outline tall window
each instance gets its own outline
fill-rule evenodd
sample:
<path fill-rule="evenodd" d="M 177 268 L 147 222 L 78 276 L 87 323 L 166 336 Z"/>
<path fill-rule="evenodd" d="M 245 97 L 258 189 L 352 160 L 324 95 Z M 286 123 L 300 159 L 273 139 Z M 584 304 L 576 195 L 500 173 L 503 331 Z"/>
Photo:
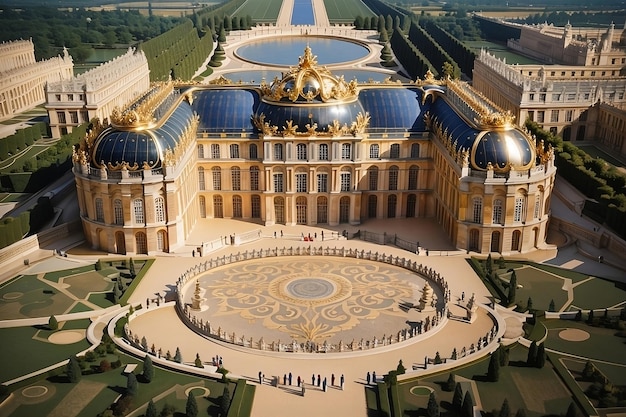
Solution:
<path fill-rule="evenodd" d="M 155 200 L 155 218 L 156 222 L 164 222 L 165 220 L 165 211 L 164 198 L 162 197 L 156 197 Z"/>
<path fill-rule="evenodd" d="M 274 160 L 281 161 L 284 159 L 283 156 L 283 145 L 279 143 L 275 144 L 274 145 Z"/>
<path fill-rule="evenodd" d="M 119 199 L 115 199 L 113 204 L 114 208 L 114 220 L 115 224 L 119 225 L 123 225 L 124 223 L 124 219 L 122 201 Z"/>
<path fill-rule="evenodd" d="M 57 114 L 58 119 L 59 123 L 65 124 L 66 122 L 66 117 L 65 112 L 61 111 L 58 111 Z"/>
<path fill-rule="evenodd" d="M 414 143 L 411 145 L 410 156 L 412 158 L 419 158 L 420 156 L 420 146 L 418 143 Z"/>
<path fill-rule="evenodd" d="M 212 174 L 213 190 L 221 190 L 221 168 L 219 167 L 213 167 L 211 170 Z"/>
<path fill-rule="evenodd" d="M 397 197 L 394 193 L 388 196 L 388 198 L 387 217 L 390 218 L 395 218 L 396 216 L 397 201 Z"/>
<path fill-rule="evenodd" d="M 480 244 L 480 234 L 479 230 L 475 229 L 471 229 L 469 232 L 469 250 L 474 251 L 479 251 L 480 249 L 479 242 Z"/>
<path fill-rule="evenodd" d="M 259 189 L 259 169 L 257 166 L 253 166 L 251 167 L 250 168 L 250 174 L 251 190 L 254 191 L 258 191 Z"/>
<path fill-rule="evenodd" d="M 317 174 L 317 192 L 324 193 L 328 192 L 328 174 L 324 173 L 319 173 L 321 174 Z"/>
<path fill-rule="evenodd" d="M 138 232 L 135 236 L 136 242 L 136 252 L 142 254 L 146 254 L 148 253 L 147 244 L 147 238 L 146 234 L 142 232 Z"/>
<path fill-rule="evenodd" d="M 233 211 L 233 217 L 236 218 L 241 218 L 242 216 L 242 200 L 241 196 L 234 196 L 232 197 Z"/>
<path fill-rule="evenodd" d="M 511 245 L 511 251 L 519 251 L 521 246 L 521 233 L 519 230 L 515 230 L 512 234 Z"/>
<path fill-rule="evenodd" d="M 341 183 L 341 191 L 351 191 L 351 173 L 349 172 L 342 172 L 340 177 Z"/>
<path fill-rule="evenodd" d="M 223 218 L 223 200 L 221 196 L 217 195 L 213 196 L 213 202 L 214 218 Z"/>
<path fill-rule="evenodd" d="M 326 144 L 320 144 L 319 147 L 319 160 L 329 160 L 328 145 Z"/>
<path fill-rule="evenodd" d="M 559 110 L 551 110 L 551 122 L 554 123 L 558 122 L 559 116 Z"/>
<path fill-rule="evenodd" d="M 239 145 L 237 144 L 231 144 L 230 147 L 230 158 L 232 159 L 236 159 L 240 157 L 239 150 Z"/>
<path fill-rule="evenodd" d="M 205 190 L 205 172 L 203 167 L 198 167 L 198 184 L 199 190 Z"/>
<path fill-rule="evenodd" d="M 284 192 L 283 175 L 282 173 L 275 173 L 273 176 L 274 188 L 274 192 Z"/>
<path fill-rule="evenodd" d="M 104 215 L 103 202 L 102 198 L 97 198 L 96 197 L 95 202 L 96 221 L 100 222 L 104 222 Z"/>
<path fill-rule="evenodd" d="M 252 195 L 251 202 L 252 218 L 261 218 L 261 200 L 259 195 Z"/>
<path fill-rule="evenodd" d="M 375 195 L 370 195 L 368 198 L 368 217 L 371 218 L 376 218 L 377 216 L 377 196 Z"/>
<path fill-rule="evenodd" d="M 206 218 L 206 200 L 204 196 L 200 196 L 199 199 L 200 213 L 200 217 L 202 218 Z"/>
<path fill-rule="evenodd" d="M 516 222 L 519 222 L 524 220 L 524 215 L 525 197 L 523 196 L 519 196 L 515 198 L 514 213 L 514 219 L 512 219 Z"/>
<path fill-rule="evenodd" d="M 141 199 L 136 199 L 134 200 L 133 201 L 133 205 L 134 217 L 135 223 L 140 224 L 145 223 L 144 211 L 143 204 L 143 200 Z"/>
<path fill-rule="evenodd" d="M 328 223 L 328 198 L 324 196 L 319 196 L 317 199 L 317 223 L 319 224 L 323 224 Z"/>
<path fill-rule="evenodd" d="M 369 190 L 375 191 L 378 190 L 378 168 L 376 167 L 372 167 L 368 169 Z"/>
<path fill-rule="evenodd" d="M 232 190 L 237 191 L 241 190 L 241 175 L 239 167 L 232 167 L 231 170 L 231 176 Z"/>
<path fill-rule="evenodd" d="M 499 199 L 496 199 L 493 204 L 493 208 L 492 223 L 497 224 L 503 224 L 503 201 Z"/>
<path fill-rule="evenodd" d="M 305 144 L 297 144 L 296 149 L 296 155 L 298 160 L 307 160 L 307 145 Z"/>
<path fill-rule="evenodd" d="M 252 159 L 258 159 L 258 149 L 256 144 L 250 144 L 249 147 L 249 158 Z"/>
<path fill-rule="evenodd" d="M 211 144 L 211 157 L 214 159 L 221 159 L 220 146 L 219 144 Z"/>
<path fill-rule="evenodd" d="M 482 223 L 483 202 L 481 197 L 474 197 L 472 201 L 473 203 L 473 222 L 476 223 Z"/>
<path fill-rule="evenodd" d="M 296 173 L 296 192 L 302 193 L 307 192 L 307 174 L 305 173 Z"/>
<path fill-rule="evenodd" d="M 395 159 L 399 158 L 400 156 L 400 145 L 398 144 L 392 144 L 390 148 L 390 158 Z"/>
<path fill-rule="evenodd" d="M 204 157 L 204 146 L 202 144 L 198 144 L 197 147 L 197 155 L 199 159 L 203 159 Z"/>
<path fill-rule="evenodd" d="M 539 194 L 535 196 L 535 200 L 534 213 L 533 217 L 535 218 L 539 218 L 540 217 L 541 205 L 541 194 L 540 196 Z"/>
<path fill-rule="evenodd" d="M 409 174 L 408 189 L 411 190 L 417 190 L 418 188 L 418 179 L 419 167 L 415 166 L 411 166 L 409 169 Z"/>
<path fill-rule="evenodd" d="M 370 158 L 373 159 L 378 159 L 379 157 L 379 145 L 377 144 L 374 144 L 370 145 Z"/>
<path fill-rule="evenodd" d="M 351 160 L 351 151 L 352 149 L 351 144 L 347 143 L 349 144 L 344 143 L 343 145 L 342 143 L 342 160 Z"/>
<path fill-rule="evenodd" d="M 350 198 L 345 196 L 340 199 L 340 223 L 348 223 L 350 220 Z"/>
<path fill-rule="evenodd" d="M 389 190 L 397 190 L 398 188 L 398 179 L 399 171 L 397 166 L 391 166 L 389 170 Z"/>
<path fill-rule="evenodd" d="M 306 197 L 302 196 L 296 198 L 296 220 L 297 224 L 307 224 L 307 201 Z"/>

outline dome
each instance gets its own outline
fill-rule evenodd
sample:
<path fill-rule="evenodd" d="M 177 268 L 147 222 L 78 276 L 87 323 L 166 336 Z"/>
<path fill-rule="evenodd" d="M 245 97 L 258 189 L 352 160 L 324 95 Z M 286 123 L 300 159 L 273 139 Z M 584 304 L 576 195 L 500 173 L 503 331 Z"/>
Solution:
<path fill-rule="evenodd" d="M 161 168 L 164 155 L 167 149 L 174 150 L 187 129 L 193 124 L 194 116 L 190 104 L 182 99 L 163 124 L 148 129 L 136 128 L 127 129 L 117 126 L 108 127 L 95 139 L 91 154 L 91 165 L 99 168 L 106 167 L 113 170 L 117 170 L 125 167 L 130 170 L 145 168 L 146 164 L 150 169 Z"/>

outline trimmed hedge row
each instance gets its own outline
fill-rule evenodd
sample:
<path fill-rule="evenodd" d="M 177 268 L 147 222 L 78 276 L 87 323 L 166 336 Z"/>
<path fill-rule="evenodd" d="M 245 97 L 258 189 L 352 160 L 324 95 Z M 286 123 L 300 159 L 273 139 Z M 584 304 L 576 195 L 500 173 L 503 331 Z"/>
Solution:
<path fill-rule="evenodd" d="M 432 64 L 438 71 L 442 70 L 445 63 L 450 63 L 453 67 L 454 78 L 459 78 L 461 71 L 458 64 L 419 24 L 412 22 L 408 34 L 408 38 L 422 53 Z"/>
<path fill-rule="evenodd" d="M 4 160 L 30 146 L 42 137 L 48 134 L 47 124 L 44 122 L 40 122 L 23 129 L 18 130 L 15 134 L 0 139 L 0 160 Z"/>
<path fill-rule="evenodd" d="M 390 41 L 392 49 L 395 55 L 407 72 L 410 78 L 415 79 L 422 77 L 429 69 L 436 76 L 439 72 L 434 68 L 430 62 L 415 45 L 398 30 L 395 30 L 392 35 Z"/>
<path fill-rule="evenodd" d="M 8 246 L 22 239 L 29 232 L 30 228 L 29 224 L 30 218 L 30 212 L 26 211 L 21 213 L 18 218 L 11 217 L 7 217 L 0 220 L 0 249 Z"/>
<path fill-rule="evenodd" d="M 458 65 L 461 71 L 470 77 L 472 76 L 475 57 L 475 53 L 473 52 L 456 38 L 439 26 L 437 25 L 435 21 L 428 19 L 419 19 L 418 24 L 425 29 L 430 36 L 437 42 L 440 47 L 450 55 Z"/>

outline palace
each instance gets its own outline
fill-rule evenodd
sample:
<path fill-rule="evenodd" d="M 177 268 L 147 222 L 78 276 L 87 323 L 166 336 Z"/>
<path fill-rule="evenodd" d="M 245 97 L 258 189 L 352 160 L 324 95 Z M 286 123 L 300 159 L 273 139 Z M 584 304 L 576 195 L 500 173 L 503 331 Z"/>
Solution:
<path fill-rule="evenodd" d="M 46 85 L 46 108 L 48 112 L 50 129 L 52 137 L 57 138 L 72 131 L 72 128 L 96 118 L 103 120 L 109 116 L 115 107 L 121 107 L 131 102 L 147 91 L 150 87 L 148 63 L 143 51 L 139 51 L 129 48 L 126 53 L 112 60 L 75 77 Z"/>
<path fill-rule="evenodd" d="M 480 96 L 468 84 L 453 80 L 437 81 L 430 74 L 414 83 L 345 81 L 318 64 L 308 45 L 297 65 L 270 83 L 236 84 L 222 77 L 209 85 L 164 83 L 152 86 L 149 92 L 125 109 L 112 112 L 109 125 L 95 125 L 72 159 L 85 238 L 93 247 L 113 253 L 145 253 L 169 252 L 181 247 L 200 218 L 235 218 L 267 225 L 357 225 L 368 218 L 435 217 L 459 249 L 478 252 L 525 252 L 544 247 L 549 217 L 550 198 L 556 171 L 552 150 L 535 141 L 515 124 L 513 118 Z"/>
<path fill-rule="evenodd" d="M 47 83 L 71 79 L 73 75 L 73 61 L 65 48 L 63 55 L 40 61 L 35 61 L 34 45 L 31 39 L 0 43 L 0 121 L 10 119 L 15 115 L 28 110 L 45 102 L 45 95 L 44 88 Z"/>

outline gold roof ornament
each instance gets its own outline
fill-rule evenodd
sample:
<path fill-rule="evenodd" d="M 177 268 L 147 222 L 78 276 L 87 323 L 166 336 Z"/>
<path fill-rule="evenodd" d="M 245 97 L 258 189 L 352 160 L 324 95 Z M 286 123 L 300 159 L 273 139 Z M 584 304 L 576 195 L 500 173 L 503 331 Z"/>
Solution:
<path fill-rule="evenodd" d="M 173 92 L 174 86 L 172 82 L 166 82 L 164 83 L 158 83 L 154 84 L 149 92 L 123 110 L 116 106 L 113 110 L 110 119 L 111 124 L 116 128 L 137 129 L 143 129 L 151 127 L 156 123 L 154 113 L 167 97 Z"/>
<path fill-rule="evenodd" d="M 311 48 L 307 44 L 303 55 L 299 57 L 299 65 L 295 68 L 291 68 L 281 79 L 275 78 L 270 86 L 263 82 L 260 89 L 263 99 L 267 101 L 280 101 L 287 99 L 292 102 L 303 102 L 307 103 L 314 102 L 348 102 L 356 100 L 358 93 L 358 85 L 356 79 L 346 83 L 343 77 L 335 77 L 327 68 L 318 65 L 316 56 L 312 54 Z"/>

